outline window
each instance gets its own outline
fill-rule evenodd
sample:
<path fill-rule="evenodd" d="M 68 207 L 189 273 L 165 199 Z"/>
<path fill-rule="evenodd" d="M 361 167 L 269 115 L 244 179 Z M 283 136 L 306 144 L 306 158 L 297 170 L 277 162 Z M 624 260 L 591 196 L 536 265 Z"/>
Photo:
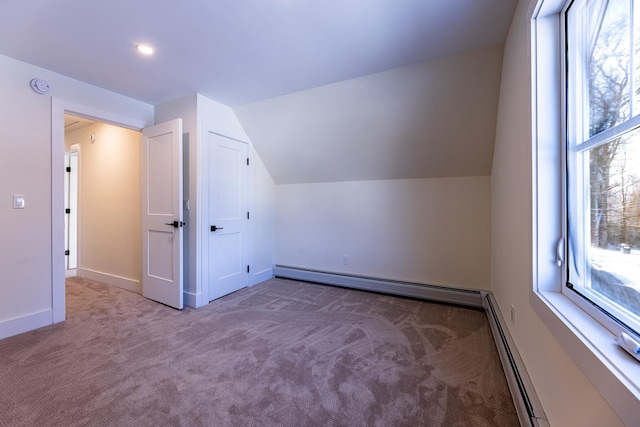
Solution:
<path fill-rule="evenodd" d="M 622 328 L 637 336 L 640 331 L 640 1 L 630 0 L 575 0 L 565 13 L 567 52 L 566 62 L 567 104 L 566 108 L 567 218 L 567 275 L 564 293 L 616 334 Z"/>
<path fill-rule="evenodd" d="M 639 116 L 630 112 L 625 124 L 618 123 L 595 135 L 589 136 L 589 117 L 588 53 L 592 53 L 585 43 L 598 38 L 588 38 L 588 28 L 595 28 L 595 21 L 604 26 L 607 3 L 612 4 L 618 0 L 603 1 L 599 10 L 594 3 L 583 0 L 532 0 L 528 14 L 531 38 L 532 154 L 532 272 L 533 292 L 530 299 L 531 307 L 563 348 L 623 422 L 629 425 L 637 424 L 640 399 L 640 363 L 615 345 L 615 335 L 623 327 L 590 302 L 599 299 L 620 313 L 628 313 L 632 319 L 639 313 L 621 306 L 616 300 L 600 293 L 592 286 L 589 254 L 592 246 L 591 225 L 591 196 L 588 191 L 591 182 L 587 175 L 590 152 L 617 131 L 625 135 L 634 129 Z M 571 228 L 570 257 L 560 268 L 557 263 L 560 236 L 567 235 L 566 228 Z M 629 254 L 624 254 L 624 249 L 613 246 L 611 255 L 633 255 L 638 248 L 629 245 Z M 560 192 L 572 178 L 571 193 L 565 196 L 569 203 L 564 203 Z M 558 213 L 566 211 L 567 204 L 573 218 L 567 221 Z M 620 272 L 619 267 L 607 262 L 608 271 Z M 627 95 L 628 99 L 637 98 L 639 94 Z M 567 177 L 567 159 L 571 166 Z M 570 277 L 568 265 L 573 270 Z M 570 282 L 574 289 L 567 287 Z"/>

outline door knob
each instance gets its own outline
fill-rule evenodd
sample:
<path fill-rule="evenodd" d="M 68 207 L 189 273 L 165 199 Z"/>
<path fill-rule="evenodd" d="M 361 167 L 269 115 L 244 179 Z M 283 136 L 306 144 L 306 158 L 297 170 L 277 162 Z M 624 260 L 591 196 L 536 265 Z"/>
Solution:
<path fill-rule="evenodd" d="M 214 225 L 212 225 L 211 228 L 211 232 L 215 232 L 216 230 L 220 230 L 224 228 L 222 227 L 218 227 Z"/>
<path fill-rule="evenodd" d="M 186 225 L 186 222 L 180 221 L 174 221 L 171 223 L 165 223 L 165 225 L 169 225 L 175 227 L 173 228 L 178 228 L 183 226 Z"/>

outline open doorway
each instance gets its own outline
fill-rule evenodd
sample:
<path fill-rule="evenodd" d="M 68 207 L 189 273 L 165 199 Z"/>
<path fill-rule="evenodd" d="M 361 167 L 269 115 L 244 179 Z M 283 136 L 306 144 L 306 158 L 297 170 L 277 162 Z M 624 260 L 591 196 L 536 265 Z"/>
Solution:
<path fill-rule="evenodd" d="M 128 289 L 173 307 L 183 308 L 183 282 L 182 227 L 175 224 L 183 224 L 182 175 L 182 122 L 180 118 L 152 126 L 151 114 L 145 119 L 137 119 L 56 98 L 52 98 L 51 214 L 53 226 L 51 230 L 52 254 L 52 320 L 54 324 L 66 319 L 66 307 L 64 241 L 64 165 L 65 142 L 64 121 L 66 114 L 96 120 L 95 126 L 105 126 L 105 134 L 133 131 L 137 138 L 128 147 L 132 149 L 130 157 L 112 149 L 119 144 L 104 144 L 102 135 L 97 132 L 92 141 L 89 129 L 84 129 L 85 135 L 81 142 L 87 149 L 80 149 L 79 166 L 78 273 L 96 275 L 94 280 Z M 112 256 L 92 255 L 91 260 L 87 260 L 84 246 L 88 241 L 95 245 L 95 240 L 86 233 L 84 218 L 93 217 L 84 212 L 87 206 L 94 208 L 97 218 L 96 234 L 111 230 L 122 244 L 108 242 L 97 252 L 109 250 Z M 151 202 L 163 201 L 170 196 L 170 212 L 149 210 L 160 222 L 158 230 L 152 230 L 153 224 L 142 219 L 142 205 L 147 211 Z M 106 165 L 119 167 L 126 164 L 139 168 L 135 174 L 113 174 L 111 179 L 98 174 Z M 170 260 L 172 276 L 160 284 L 150 283 L 148 278 L 159 275 L 148 267 L 162 266 Z M 118 185 L 129 190 L 136 189 L 138 195 L 124 201 L 112 196 L 120 194 L 112 191 Z M 85 191 L 87 169 L 102 185 L 102 189 Z M 163 287 L 177 302 L 160 299 L 151 294 Z M 103 147 L 90 166 L 87 155 L 98 150 L 87 150 L 91 147 Z M 143 239 L 143 223 L 146 237 L 152 234 L 171 236 L 166 239 Z M 96 259 L 101 261 L 104 270 L 92 264 Z M 134 260 L 133 266 L 121 260 Z M 166 182 L 172 183 L 168 192 Z M 127 210 L 136 214 L 124 215 Z M 105 206 L 104 210 L 95 209 L 99 206 Z M 147 261 L 142 264 L 143 254 Z"/>
<path fill-rule="evenodd" d="M 140 132 L 76 115 L 65 114 L 65 133 L 64 137 L 65 157 L 65 186 L 70 200 L 76 191 L 77 201 L 75 209 L 67 204 L 73 202 L 65 197 L 65 276 L 74 275 L 141 293 L 141 285 L 140 152 Z M 74 161 L 76 165 L 76 183 L 74 187 Z"/>

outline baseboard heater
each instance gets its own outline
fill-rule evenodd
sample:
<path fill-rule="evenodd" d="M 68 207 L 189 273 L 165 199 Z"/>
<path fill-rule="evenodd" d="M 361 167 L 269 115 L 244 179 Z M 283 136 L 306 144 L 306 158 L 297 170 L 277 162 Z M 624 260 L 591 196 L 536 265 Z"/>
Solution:
<path fill-rule="evenodd" d="M 457 289 L 434 285 L 430 285 L 353 275 L 349 275 L 276 265 L 274 269 L 273 276 L 351 288 L 396 295 L 474 307 L 483 309 L 483 292 L 475 290 Z"/>
<path fill-rule="evenodd" d="M 453 288 L 442 286 L 408 282 L 362 276 L 344 274 L 285 266 L 276 265 L 273 270 L 274 276 L 279 277 L 389 294 L 484 309 L 487 315 L 505 374 L 518 415 L 521 426 L 538 427 L 548 427 L 549 425 L 523 363 L 510 336 L 491 293 L 484 291 Z"/>
<path fill-rule="evenodd" d="M 485 309 L 500 358 L 516 409 L 522 426 L 541 427 L 546 427 L 550 426 L 534 388 L 507 328 L 503 327 L 504 320 L 491 293 L 486 293 L 483 300 Z"/>

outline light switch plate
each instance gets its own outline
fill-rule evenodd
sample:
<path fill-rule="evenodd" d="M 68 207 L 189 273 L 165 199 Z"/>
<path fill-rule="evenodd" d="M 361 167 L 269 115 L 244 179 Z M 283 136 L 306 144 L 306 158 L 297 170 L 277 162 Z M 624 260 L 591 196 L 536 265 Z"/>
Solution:
<path fill-rule="evenodd" d="M 24 209 L 25 207 L 25 199 L 24 195 L 14 195 L 13 198 L 13 208 L 16 209 Z"/>

